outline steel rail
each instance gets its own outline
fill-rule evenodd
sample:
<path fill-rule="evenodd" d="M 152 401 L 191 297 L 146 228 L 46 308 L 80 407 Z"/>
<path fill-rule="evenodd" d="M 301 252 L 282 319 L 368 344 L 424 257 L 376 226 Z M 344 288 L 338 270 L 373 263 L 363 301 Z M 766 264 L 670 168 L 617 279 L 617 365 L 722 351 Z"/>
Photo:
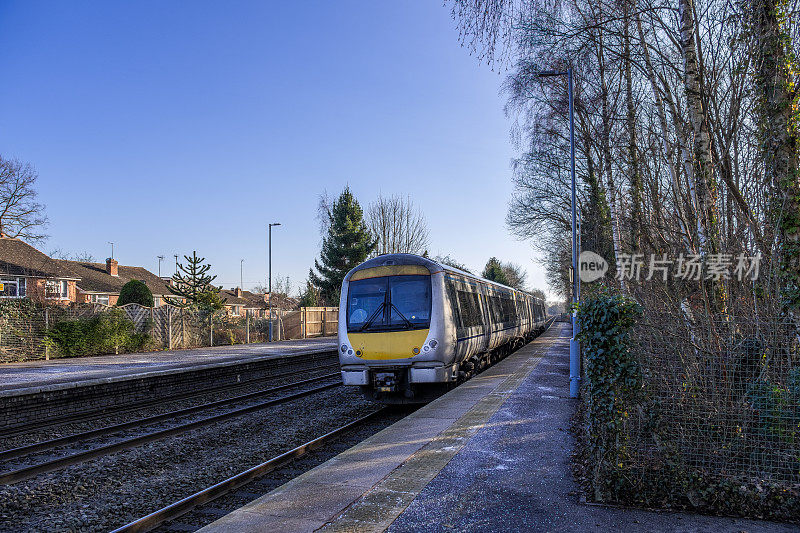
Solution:
<path fill-rule="evenodd" d="M 335 377 L 339 373 L 332 373 L 292 383 L 269 388 L 237 396 L 156 415 L 137 419 L 132 421 L 107 426 L 84 432 L 68 435 L 15 448 L 0 451 L 0 462 L 38 452 L 48 450 L 60 446 L 98 437 L 116 433 L 132 428 L 140 427 L 205 410 L 243 401 L 275 392 L 281 391 L 299 385 Z M 333 365 L 327 365 L 319 368 L 326 368 Z"/>
<path fill-rule="evenodd" d="M 179 517 L 198 506 L 206 503 L 225 495 L 270 472 L 279 468 L 335 439 L 345 432 L 383 413 L 385 409 L 381 409 L 342 426 L 326 434 L 305 443 L 291 450 L 238 474 L 145 516 L 112 531 L 112 533 L 140 533 L 150 531 L 168 521 Z"/>
<path fill-rule="evenodd" d="M 110 406 L 86 413 L 80 413 L 46 421 L 42 423 L 34 422 L 12 428 L 7 431 L 0 431 L 0 438 L 9 438 L 24 433 L 57 425 L 95 420 L 106 416 L 133 411 L 168 401 L 176 401 L 222 390 L 234 388 L 258 382 L 294 374 L 296 370 L 273 375 L 265 376 L 258 378 L 248 379 L 235 383 L 206 388 L 202 390 L 189 392 L 141 402 L 137 402 L 124 407 Z M 305 361 L 319 361 L 338 354 L 337 350 L 324 351 L 311 354 L 295 354 L 273 359 L 281 364 L 275 364 L 276 370 L 295 361 L 287 360 L 309 355 Z M 301 370 L 313 370 L 313 367 Z"/>
<path fill-rule="evenodd" d="M 51 472 L 71 465 L 76 464 L 155 441 L 246 414 L 275 405 L 293 400 L 336 387 L 341 386 L 340 382 L 321 386 L 249 406 L 158 431 L 120 441 L 56 459 L 6 472 L 0 473 L 0 484 L 11 484 L 28 479 L 42 473 Z"/>

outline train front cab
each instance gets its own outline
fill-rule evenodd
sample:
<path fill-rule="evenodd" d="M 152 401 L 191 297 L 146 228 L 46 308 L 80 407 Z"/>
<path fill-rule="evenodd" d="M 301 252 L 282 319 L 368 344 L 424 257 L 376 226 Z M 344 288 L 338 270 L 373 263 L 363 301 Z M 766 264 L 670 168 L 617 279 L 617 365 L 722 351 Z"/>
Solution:
<path fill-rule="evenodd" d="M 400 264 L 371 266 L 369 261 L 366 267 L 352 272 L 344 285 L 340 305 L 345 312 L 339 323 L 339 344 L 342 378 L 344 385 L 358 385 L 370 398 L 401 403 L 408 401 L 427 401 L 426 384 L 439 384 L 455 381 L 457 374 L 455 366 L 443 364 L 442 357 L 449 349 L 441 317 L 441 277 L 434 276 L 426 264 Z"/>

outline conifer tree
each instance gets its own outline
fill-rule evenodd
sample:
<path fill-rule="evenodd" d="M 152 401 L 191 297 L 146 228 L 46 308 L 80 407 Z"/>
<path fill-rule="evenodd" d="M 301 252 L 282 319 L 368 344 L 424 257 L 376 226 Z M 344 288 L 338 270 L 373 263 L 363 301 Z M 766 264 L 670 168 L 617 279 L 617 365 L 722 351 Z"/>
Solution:
<path fill-rule="evenodd" d="M 487 263 L 483 271 L 482 275 L 485 279 L 508 285 L 508 281 L 502 265 L 496 257 L 491 257 Z"/>
<path fill-rule="evenodd" d="M 365 260 L 376 247 L 376 243 L 363 218 L 363 210 L 350 190 L 347 186 L 327 212 L 328 224 L 327 234 L 324 238 L 319 260 L 315 260 L 315 269 L 310 269 L 309 280 L 318 289 L 322 299 L 328 303 L 338 302 L 339 295 L 344 277 L 348 271 Z"/>
<path fill-rule="evenodd" d="M 208 312 L 212 312 L 223 308 L 226 301 L 219 296 L 220 288 L 210 284 L 217 277 L 208 275 L 211 264 L 204 264 L 205 258 L 199 258 L 194 250 L 192 257 L 184 255 L 187 264 L 177 264 L 178 270 L 173 276 L 170 290 L 177 298 L 165 297 L 167 303 L 182 308 L 195 307 Z"/>
<path fill-rule="evenodd" d="M 306 281 L 306 285 L 305 290 L 301 291 L 299 303 L 299 307 L 314 307 L 318 306 L 319 302 L 319 291 L 310 281 Z"/>

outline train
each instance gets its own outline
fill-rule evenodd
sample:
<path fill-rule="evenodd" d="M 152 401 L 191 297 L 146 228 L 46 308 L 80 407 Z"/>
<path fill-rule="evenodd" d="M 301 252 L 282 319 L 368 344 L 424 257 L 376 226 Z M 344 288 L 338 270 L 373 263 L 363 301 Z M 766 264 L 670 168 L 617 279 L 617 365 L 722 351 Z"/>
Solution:
<path fill-rule="evenodd" d="M 343 281 L 339 307 L 338 344 L 342 384 L 361 388 L 366 397 L 384 404 L 426 403 L 504 357 L 543 331 L 549 322 L 544 301 L 530 294 L 474 275 L 460 269 L 414 254 L 384 254 L 365 261 L 348 272 Z"/>

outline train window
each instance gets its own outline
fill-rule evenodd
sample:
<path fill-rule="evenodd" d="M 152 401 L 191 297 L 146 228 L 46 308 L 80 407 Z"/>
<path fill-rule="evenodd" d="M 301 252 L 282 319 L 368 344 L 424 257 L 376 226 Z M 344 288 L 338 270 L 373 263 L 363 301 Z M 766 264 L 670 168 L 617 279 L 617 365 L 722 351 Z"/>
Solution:
<path fill-rule="evenodd" d="M 494 319 L 494 322 L 498 323 L 502 323 L 504 321 L 502 311 L 502 304 L 498 296 L 492 296 L 491 299 L 492 314 Z"/>
<path fill-rule="evenodd" d="M 427 328 L 430 324 L 431 306 L 431 284 L 429 276 L 420 275 L 369 278 L 349 282 L 347 313 L 348 331 L 380 331 Z"/>
<path fill-rule="evenodd" d="M 374 278 L 351 281 L 349 285 L 347 314 L 349 331 L 356 331 L 362 328 L 372 318 L 371 327 L 381 327 L 385 325 L 383 308 L 388 288 L 388 278 Z"/>
<path fill-rule="evenodd" d="M 459 307 L 458 298 L 455 286 L 453 282 L 449 278 L 445 278 L 445 287 L 450 303 L 454 321 L 457 327 L 463 327 Z"/>
<path fill-rule="evenodd" d="M 480 325 L 483 323 L 478 296 L 478 294 L 473 292 L 469 292 L 462 290 L 457 291 L 461 322 L 461 327 L 472 327 Z"/>
<path fill-rule="evenodd" d="M 431 302 L 431 289 L 430 276 L 396 276 L 390 279 L 390 298 L 391 308 L 389 326 L 399 326 L 411 324 L 414 328 L 430 324 Z"/>

